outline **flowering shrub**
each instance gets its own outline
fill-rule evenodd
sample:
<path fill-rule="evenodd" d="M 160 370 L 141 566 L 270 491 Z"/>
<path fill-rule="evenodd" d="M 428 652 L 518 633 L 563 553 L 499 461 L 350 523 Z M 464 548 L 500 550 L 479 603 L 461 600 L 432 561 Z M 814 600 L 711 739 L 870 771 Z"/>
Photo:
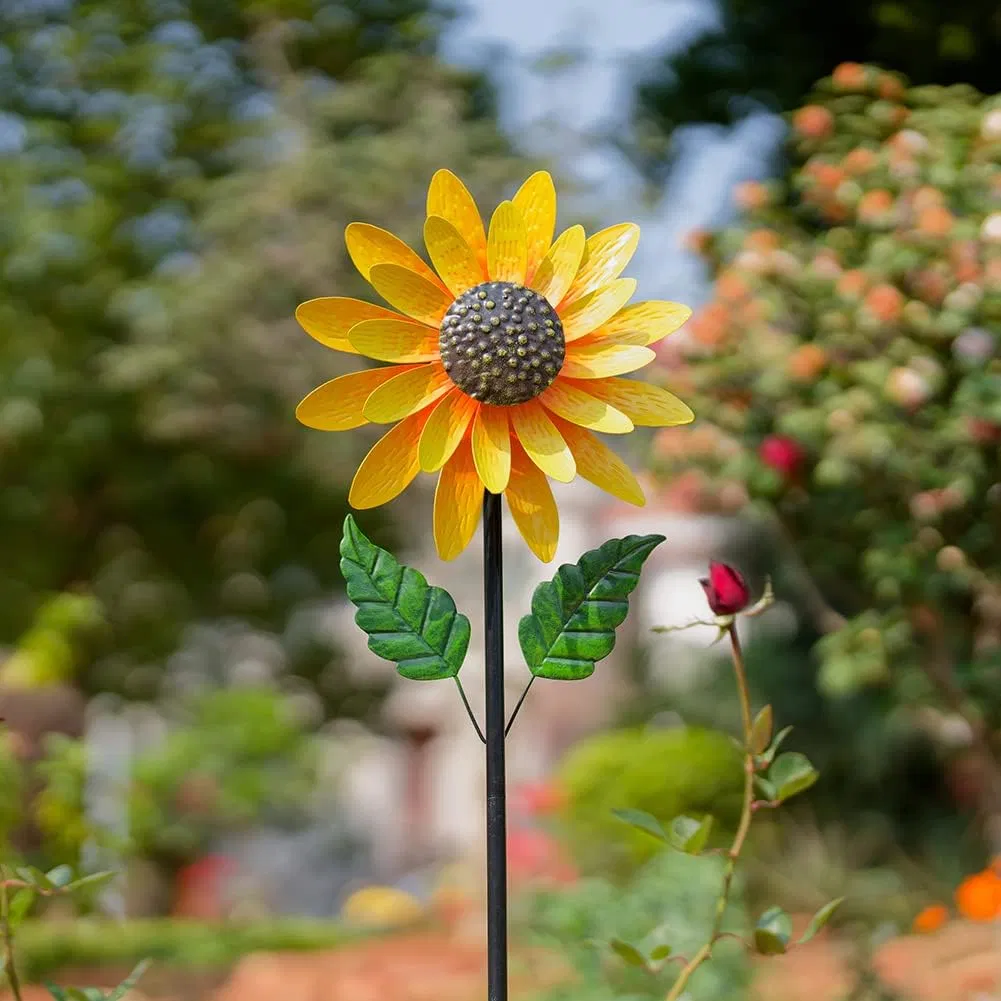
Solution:
<path fill-rule="evenodd" d="M 984 98 L 966 86 L 907 88 L 896 75 L 848 63 L 819 84 L 808 104 L 793 116 L 787 184 L 741 184 L 735 193 L 742 221 L 724 232 L 693 234 L 689 243 L 703 255 L 715 278 L 712 297 L 663 355 L 664 364 L 683 365 L 691 386 L 681 388 L 701 419 L 692 429 L 666 429 L 654 440 L 653 465 L 695 504 L 733 513 L 756 501 L 780 520 L 823 595 L 814 624 L 825 636 L 816 648 L 821 690 L 836 697 L 879 685 L 897 702 L 935 705 L 920 718 L 945 741 L 955 736 L 958 715 L 967 741 L 992 758 L 985 736 L 1001 722 L 997 665 L 1001 636 L 1001 484 L 997 475 L 1001 431 L 1001 372 L 996 331 L 1001 314 L 1001 96 Z"/>

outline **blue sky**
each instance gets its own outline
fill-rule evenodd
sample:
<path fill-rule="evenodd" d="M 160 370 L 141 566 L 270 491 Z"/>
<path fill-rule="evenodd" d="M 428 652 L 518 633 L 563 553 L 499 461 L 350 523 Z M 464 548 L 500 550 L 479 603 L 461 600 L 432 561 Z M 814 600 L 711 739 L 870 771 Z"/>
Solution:
<path fill-rule="evenodd" d="M 717 224 L 729 214 L 729 192 L 736 181 L 761 175 L 763 160 L 782 135 L 782 121 L 770 115 L 754 116 L 732 130 L 710 127 L 689 128 L 677 137 L 682 153 L 676 170 L 652 205 L 637 174 L 611 143 L 601 139 L 628 120 L 630 79 L 647 58 L 669 46 L 679 46 L 716 18 L 709 0 L 463 0 L 468 14 L 447 39 L 447 53 L 454 61 L 489 67 L 500 88 L 502 122 L 529 152 L 547 155 L 565 172 L 600 194 L 599 207 L 609 222 L 629 218 L 641 223 L 643 235 L 635 266 L 631 271 L 648 291 L 644 294 L 698 302 L 706 292 L 699 262 L 680 250 L 680 240 L 691 227 Z M 551 50 L 572 50 L 579 55 L 572 65 L 554 75 L 539 71 L 537 61 Z"/>

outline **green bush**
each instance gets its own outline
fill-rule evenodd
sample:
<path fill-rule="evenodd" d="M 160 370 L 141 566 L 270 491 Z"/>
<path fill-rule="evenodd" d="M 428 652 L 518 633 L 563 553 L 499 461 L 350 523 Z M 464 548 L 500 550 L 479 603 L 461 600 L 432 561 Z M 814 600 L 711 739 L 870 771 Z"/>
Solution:
<path fill-rule="evenodd" d="M 576 860 L 584 871 L 628 872 L 654 855 L 658 843 L 621 823 L 611 812 L 617 809 L 642 809 L 666 823 L 679 814 L 698 816 L 711 812 L 723 828 L 735 820 L 739 811 L 742 776 L 740 752 L 726 735 L 705 729 L 693 728 L 662 729 L 636 728 L 604 733 L 578 744 L 563 761 L 558 778 L 566 799 L 559 823 Z"/>
<path fill-rule="evenodd" d="M 997 483 L 1001 426 L 1001 96 L 985 98 L 966 86 L 908 88 L 897 76 L 873 68 L 844 64 L 793 114 L 788 174 L 783 184 L 746 183 L 735 191 L 743 219 L 723 232 L 694 235 L 715 279 L 712 297 L 671 349 L 692 387 L 688 397 L 700 419 L 693 429 L 661 432 L 655 442 L 655 466 L 668 482 L 687 469 L 687 489 L 716 510 L 766 512 L 794 545 L 807 573 L 784 588 L 823 638 L 813 646 L 818 688 L 832 704 L 845 704 L 862 691 L 884 697 L 883 720 L 900 726 L 899 706 L 911 727 L 922 727 L 949 750 L 956 747 L 956 711 L 990 731 L 1001 725 L 997 664 L 1001 647 L 1001 484 Z M 989 780 L 974 796 L 989 795 Z"/>
<path fill-rule="evenodd" d="M 721 879 L 721 859 L 711 856 L 695 857 L 663 849 L 623 885 L 616 886 L 603 879 L 586 879 L 568 889 L 540 892 L 524 903 L 526 910 L 520 917 L 526 932 L 540 944 L 562 953 L 579 979 L 541 994 L 540 1001 L 642 1001 L 664 997 L 677 974 L 677 964 L 669 964 L 657 972 L 635 968 L 613 954 L 609 944 L 614 938 L 639 945 L 647 952 L 659 944 L 670 944 L 676 955 L 691 955 L 703 944 L 716 906 Z M 713 961 L 700 968 L 693 980 L 698 1001 L 729 1001 L 738 996 L 746 980 L 747 967 L 742 947 L 724 940 L 713 951 Z M 738 934 L 746 932 L 739 905 L 729 912 L 723 929 Z M 619 836 L 629 829 L 620 824 Z"/>
<path fill-rule="evenodd" d="M 61 969 L 129 965 L 148 957 L 158 965 L 182 968 L 222 968 L 255 951 L 302 951 L 330 948 L 351 939 L 352 935 L 335 922 L 303 919 L 279 919 L 235 925 L 164 919 L 132 920 L 122 923 L 93 919 L 79 919 L 70 924 L 27 920 L 18 930 L 17 951 L 22 977 L 28 980 L 44 979 Z"/>

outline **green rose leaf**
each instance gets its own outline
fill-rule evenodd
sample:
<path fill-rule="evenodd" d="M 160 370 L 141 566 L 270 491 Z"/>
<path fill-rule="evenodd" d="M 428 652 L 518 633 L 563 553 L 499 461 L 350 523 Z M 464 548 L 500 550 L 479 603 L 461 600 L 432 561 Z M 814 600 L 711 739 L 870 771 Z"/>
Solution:
<path fill-rule="evenodd" d="M 132 991 L 151 964 L 151 960 L 145 959 L 136 965 L 128 977 L 105 997 L 104 1001 L 122 1001 Z"/>
<path fill-rule="evenodd" d="M 758 755 L 763 753 L 768 747 L 772 737 L 773 727 L 773 711 L 771 705 L 766 705 L 758 713 L 752 725 L 750 744 L 751 753 Z"/>
<path fill-rule="evenodd" d="M 780 907 L 772 907 L 765 911 L 759 918 L 756 924 L 754 934 L 754 941 L 757 951 L 763 955 L 776 955 L 785 953 L 792 934 L 792 921 L 788 914 Z"/>
<path fill-rule="evenodd" d="M 614 816 L 636 829 L 653 837 L 666 844 L 672 843 L 658 819 L 645 811 L 634 809 L 617 809 L 612 811 Z"/>
<path fill-rule="evenodd" d="M 777 793 L 773 784 L 767 779 L 759 775 L 754 775 L 754 785 L 765 801 L 769 803 L 774 803 L 777 797 Z"/>
<path fill-rule="evenodd" d="M 775 800 L 782 802 L 806 790 L 818 780 L 819 774 L 806 757 L 798 752 L 791 752 L 780 755 L 769 770 L 768 779 L 775 789 Z"/>
<path fill-rule="evenodd" d="M 629 965 L 637 967 L 645 968 L 649 965 L 647 959 L 637 947 L 627 942 L 617 938 L 612 938 L 609 943 L 612 950 L 625 962 Z"/>
<path fill-rule="evenodd" d="M 653 948 L 650 953 L 650 959 L 654 961 L 664 960 L 670 956 L 672 952 L 672 947 L 667 944 L 660 944 Z"/>
<path fill-rule="evenodd" d="M 624 620 L 628 612 L 628 595 L 636 588 L 643 563 L 665 537 L 658 534 L 610 540 L 597 549 L 585 553 L 577 564 L 560 566 L 553 580 L 539 584 L 532 597 L 532 612 L 519 622 L 519 640 L 526 663 L 534 676 L 557 680 L 578 680 L 592 675 L 595 664 L 611 653 L 615 643 L 615 630 Z"/>
<path fill-rule="evenodd" d="M 74 880 L 65 887 L 66 891 L 73 892 L 87 888 L 94 889 L 111 882 L 115 879 L 116 874 L 112 871 L 101 871 L 86 875 Z"/>
<path fill-rule="evenodd" d="M 767 767 L 773 762 L 779 749 L 794 727 L 788 726 L 779 731 L 770 745 L 759 757 L 761 764 Z"/>
<path fill-rule="evenodd" d="M 352 516 L 345 518 L 340 567 L 347 583 L 347 596 L 357 607 L 355 623 L 369 635 L 368 646 L 377 655 L 396 664 L 399 672 L 405 678 L 422 681 L 452 678 L 458 674 L 467 651 L 471 633 L 469 619 L 457 611 L 454 601 L 446 590 L 430 585 L 419 571 L 402 565 L 387 551 L 373 544 L 360 529 Z"/>
<path fill-rule="evenodd" d="M 670 841 L 673 846 L 686 854 L 697 855 L 704 849 L 713 825 L 713 819 L 712 815 L 707 815 L 700 821 L 688 816 L 679 816 L 673 819 L 670 825 Z"/>
<path fill-rule="evenodd" d="M 820 931 L 825 927 L 828 922 L 845 898 L 840 897 L 831 901 L 819 909 L 812 918 L 803 934 L 798 941 L 801 944 L 808 942 Z"/>
<path fill-rule="evenodd" d="M 9 904 L 8 919 L 11 928 L 16 929 L 27 915 L 36 899 L 36 892 L 29 888 L 20 888 L 12 897 Z"/>

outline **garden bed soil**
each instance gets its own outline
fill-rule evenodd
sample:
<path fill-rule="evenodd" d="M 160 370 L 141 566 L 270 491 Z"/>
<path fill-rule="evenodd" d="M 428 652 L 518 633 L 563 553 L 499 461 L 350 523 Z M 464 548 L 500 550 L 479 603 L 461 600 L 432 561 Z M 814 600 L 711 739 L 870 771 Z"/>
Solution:
<path fill-rule="evenodd" d="M 336 949 L 302 953 L 258 953 L 243 958 L 230 970 L 195 971 L 154 964 L 141 983 L 136 997 L 155 1001 L 331 1001 L 479 1001 L 485 993 L 485 957 L 482 942 L 465 940 L 447 932 L 426 931 L 355 942 Z M 935 934 L 899 937 L 881 948 L 872 962 L 874 970 L 885 985 L 907 1001 L 966 1001 L 973 996 L 996 996 L 1001 987 L 1001 927 L 955 922 Z M 826 935 L 784 956 L 758 960 L 752 998 L 756 1001 L 839 1001 L 850 993 L 859 975 L 852 965 L 850 947 L 833 935 Z M 518 951 L 511 960 L 511 990 L 513 1001 L 527 1001 L 550 984 L 564 982 L 571 974 L 556 956 Z M 106 967 L 61 970 L 54 982 L 111 987 L 127 975 L 128 969 Z M 22 1001 L 52 1001 L 43 988 L 25 987 Z M 11 1001 L 5 993 L 0 1001 Z"/>

